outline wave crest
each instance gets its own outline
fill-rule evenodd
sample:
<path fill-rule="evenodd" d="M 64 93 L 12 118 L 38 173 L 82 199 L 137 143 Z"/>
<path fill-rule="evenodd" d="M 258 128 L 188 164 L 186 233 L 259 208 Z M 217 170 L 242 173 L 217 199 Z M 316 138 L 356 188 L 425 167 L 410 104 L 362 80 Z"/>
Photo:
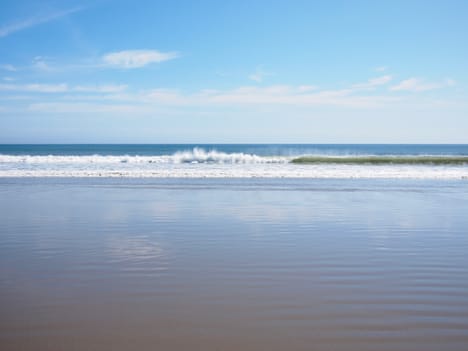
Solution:
<path fill-rule="evenodd" d="M 174 163 L 215 163 L 238 164 L 275 163 L 285 163 L 289 161 L 287 158 L 273 157 L 264 157 L 253 154 L 239 153 L 226 153 L 213 150 L 207 151 L 201 148 L 194 148 L 194 150 L 178 152 L 173 155 L 172 159 Z"/>
<path fill-rule="evenodd" d="M 222 164 L 255 164 L 278 163 L 286 163 L 290 161 L 290 158 L 283 157 L 259 156 L 254 154 L 238 153 L 226 153 L 213 150 L 207 151 L 201 148 L 193 148 L 195 149 L 177 152 L 172 155 L 149 156 L 127 155 L 46 155 L 0 155 L 0 163 L 46 164 L 116 164 L 120 163 L 141 164 L 149 163 L 164 164 L 199 163 Z"/>

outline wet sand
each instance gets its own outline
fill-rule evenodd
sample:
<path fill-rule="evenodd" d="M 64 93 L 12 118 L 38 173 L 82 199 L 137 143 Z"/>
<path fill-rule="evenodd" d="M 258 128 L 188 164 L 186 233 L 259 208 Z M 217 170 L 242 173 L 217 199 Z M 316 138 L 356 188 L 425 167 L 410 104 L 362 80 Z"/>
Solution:
<path fill-rule="evenodd" d="M 467 181 L 353 180 L 185 180 L 1 179 L 0 187 L 0 350 L 15 350 L 348 350 L 466 350 L 468 339 L 468 187 Z"/>

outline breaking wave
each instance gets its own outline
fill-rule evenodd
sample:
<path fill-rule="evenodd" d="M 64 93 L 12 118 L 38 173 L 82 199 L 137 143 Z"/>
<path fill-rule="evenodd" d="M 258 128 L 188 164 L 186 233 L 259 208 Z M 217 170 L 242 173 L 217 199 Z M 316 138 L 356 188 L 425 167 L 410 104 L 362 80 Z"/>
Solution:
<path fill-rule="evenodd" d="M 468 179 L 468 156 L 446 156 L 412 155 L 399 156 L 355 155 L 338 156 L 334 155 L 282 156 L 260 156 L 252 153 L 234 152 L 222 152 L 215 150 L 206 150 L 201 147 L 164 155 L 16 155 L 0 154 L 0 177 L 105 177 L 198 178 L 355 178 L 396 178 L 435 179 Z"/>
<path fill-rule="evenodd" d="M 367 164 L 374 165 L 392 165 L 390 164 L 398 165 L 461 165 L 468 164 L 468 156 L 434 156 L 428 155 L 406 156 L 377 156 L 374 155 L 370 156 L 321 156 L 303 156 L 292 159 L 291 162 L 297 164 L 336 164 L 363 165 Z"/>
<path fill-rule="evenodd" d="M 164 164 L 199 163 L 222 164 L 254 164 L 277 163 L 287 163 L 292 159 L 287 157 L 259 156 L 254 154 L 240 153 L 226 153 L 213 150 L 206 151 L 200 148 L 195 148 L 191 150 L 180 151 L 171 155 L 151 156 L 111 155 L 14 155 L 0 155 L 0 163 L 18 163 L 41 164 L 111 164 L 120 163 L 143 164 L 149 163 Z"/>

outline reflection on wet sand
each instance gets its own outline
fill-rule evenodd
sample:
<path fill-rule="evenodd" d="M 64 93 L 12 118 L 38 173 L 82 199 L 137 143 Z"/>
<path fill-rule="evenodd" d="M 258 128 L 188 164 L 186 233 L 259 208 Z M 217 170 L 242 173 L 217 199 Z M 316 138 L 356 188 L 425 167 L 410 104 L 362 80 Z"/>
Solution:
<path fill-rule="evenodd" d="M 265 185 L 242 181 L 212 187 L 212 181 L 198 181 L 192 184 L 131 182 L 120 183 L 74 180 L 64 184 L 45 181 L 26 186 L 19 179 L 0 184 L 0 192 L 4 195 L 0 203 L 0 350 L 189 350 L 406 350 L 465 350 L 468 343 L 468 233 L 468 189 L 465 183 L 406 182 L 296 181 L 288 183 L 280 180 Z"/>

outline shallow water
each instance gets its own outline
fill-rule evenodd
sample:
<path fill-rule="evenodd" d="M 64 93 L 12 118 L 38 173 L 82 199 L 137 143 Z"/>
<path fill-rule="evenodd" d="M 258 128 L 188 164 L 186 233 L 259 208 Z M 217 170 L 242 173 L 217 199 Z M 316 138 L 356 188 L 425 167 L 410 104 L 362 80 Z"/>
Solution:
<path fill-rule="evenodd" d="M 395 180 L 229 179 L 82 179 L 2 178 L 0 182 L 0 350 L 7 350 L 308 350 L 466 350 L 468 338 L 468 181 Z"/>

